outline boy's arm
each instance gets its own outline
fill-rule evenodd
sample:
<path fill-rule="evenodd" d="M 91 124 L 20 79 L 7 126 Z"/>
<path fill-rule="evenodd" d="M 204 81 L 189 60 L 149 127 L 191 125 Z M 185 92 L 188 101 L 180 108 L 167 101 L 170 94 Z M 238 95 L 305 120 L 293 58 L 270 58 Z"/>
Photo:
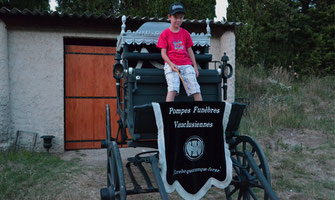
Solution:
<path fill-rule="evenodd" d="M 172 63 L 172 62 L 167 55 L 167 52 L 166 54 L 167 50 L 163 48 L 161 50 L 161 55 L 164 61 L 168 64 L 169 64 L 169 65 L 173 71 L 178 71 L 178 69 L 174 63 Z"/>
<path fill-rule="evenodd" d="M 192 62 L 192 64 L 196 73 L 196 77 L 200 76 L 199 75 L 199 71 L 198 71 L 196 62 L 194 53 L 192 49 L 192 47 L 189 47 L 187 50 L 189 56 Z"/>

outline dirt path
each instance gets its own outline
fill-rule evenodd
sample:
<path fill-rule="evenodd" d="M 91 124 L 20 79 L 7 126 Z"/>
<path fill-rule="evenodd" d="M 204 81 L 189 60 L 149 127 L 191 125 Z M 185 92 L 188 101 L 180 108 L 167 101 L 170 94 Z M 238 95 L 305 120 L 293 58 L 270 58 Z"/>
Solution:
<path fill-rule="evenodd" d="M 106 149 L 95 149 L 93 150 L 85 150 L 67 151 L 61 155 L 61 158 L 65 160 L 79 159 L 80 166 L 82 173 L 71 175 L 72 179 L 67 182 L 68 186 L 67 190 L 60 194 L 58 199 L 69 199 L 73 200 L 92 199 L 100 199 L 100 189 L 107 186 L 106 179 L 107 160 Z M 127 172 L 126 173 L 125 165 L 128 157 L 134 156 L 138 153 L 147 151 L 151 151 L 154 149 L 142 148 L 121 148 L 120 151 L 123 162 L 126 186 L 129 189 L 133 188 Z M 152 193 L 137 195 L 128 195 L 126 200 L 154 200 L 161 199 L 159 193 Z M 203 199 L 208 200 L 216 199 L 224 197 L 224 192 L 223 190 L 212 188 Z M 169 195 L 169 200 L 179 200 L 182 198 L 175 192 L 170 194 Z M 134 170 L 135 177 L 141 177 L 139 174 L 139 171 Z M 148 164 L 144 164 L 145 169 L 149 169 L 152 167 Z M 140 185 L 144 185 L 143 181 Z M 148 170 L 149 174 L 151 172 Z"/>
<path fill-rule="evenodd" d="M 82 172 L 72 177 L 74 179 L 69 182 L 70 191 L 63 194 L 64 198 L 71 197 L 71 199 L 100 199 L 100 189 L 107 186 L 106 180 L 107 162 L 107 158 L 106 149 L 95 149 L 91 150 L 83 150 L 67 151 L 61 155 L 61 158 L 65 160 L 80 159 L 79 161 Z M 139 148 L 121 148 L 120 151 L 123 162 L 125 167 L 127 158 L 135 155 L 139 153 L 152 150 L 153 149 Z M 150 194 L 131 196 L 127 196 L 127 200 L 138 199 L 159 199 L 159 193 L 152 193 Z M 127 187 L 132 188 L 130 184 L 129 186 L 130 181 L 124 168 Z"/>

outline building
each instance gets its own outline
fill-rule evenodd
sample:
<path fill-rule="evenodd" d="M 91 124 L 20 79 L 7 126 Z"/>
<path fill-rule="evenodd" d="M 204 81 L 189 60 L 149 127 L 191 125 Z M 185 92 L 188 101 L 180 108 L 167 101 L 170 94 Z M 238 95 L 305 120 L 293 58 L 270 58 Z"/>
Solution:
<path fill-rule="evenodd" d="M 104 60 L 102 65 L 113 65 L 117 38 L 121 30 L 121 17 L 98 15 L 84 15 L 65 13 L 61 14 L 56 12 L 40 12 L 36 11 L 1 8 L 0 13 L 0 148 L 8 148 L 16 139 L 17 131 L 37 133 L 35 150 L 43 150 L 42 135 L 54 135 L 53 146 L 50 151 L 61 152 L 68 149 L 83 148 L 96 148 L 89 145 L 83 145 L 67 147 L 67 143 L 71 143 L 67 124 L 74 123 L 66 120 L 76 115 L 90 115 L 92 119 L 99 120 L 104 124 L 104 112 L 84 110 L 80 112 L 71 113 L 71 108 L 65 108 L 77 95 L 68 94 L 71 89 L 66 88 L 76 79 L 71 76 L 71 70 L 68 70 L 67 65 L 77 61 L 82 64 L 91 63 Z M 235 37 L 234 33 L 235 27 L 239 23 L 223 22 L 210 22 L 211 34 L 211 43 L 210 52 L 213 56 L 213 60 L 220 60 L 225 51 L 229 57 L 229 63 L 235 68 Z M 132 17 L 128 15 L 126 23 L 126 30 L 136 31 L 139 26 L 148 21 L 161 22 L 167 22 L 167 18 Z M 206 20 L 185 20 L 183 27 L 192 32 L 200 33 L 206 31 Z M 228 101 L 234 101 L 234 75 L 228 82 Z M 98 143 L 99 138 L 85 140 L 87 144 Z M 109 100 L 113 102 L 113 96 L 109 96 Z M 105 55 L 106 59 L 98 59 Z M 96 55 L 92 60 L 91 55 Z M 80 98 L 86 100 L 90 98 Z M 74 145 L 76 141 L 72 141 Z"/>

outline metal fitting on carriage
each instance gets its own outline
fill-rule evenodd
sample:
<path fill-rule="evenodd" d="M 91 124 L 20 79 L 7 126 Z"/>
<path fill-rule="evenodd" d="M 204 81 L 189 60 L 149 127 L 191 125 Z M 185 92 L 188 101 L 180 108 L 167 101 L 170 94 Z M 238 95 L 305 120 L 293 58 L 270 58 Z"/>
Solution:
<path fill-rule="evenodd" d="M 217 70 L 219 76 L 220 74 L 221 76 L 222 72 L 221 68 L 218 68 Z"/>
<path fill-rule="evenodd" d="M 120 60 L 121 60 L 121 56 L 120 54 L 116 54 L 115 57 L 116 62 L 113 67 L 113 75 L 115 79 L 119 80 L 123 78 L 125 72 L 124 67 L 121 63 Z"/>
<path fill-rule="evenodd" d="M 129 74 L 131 74 L 129 75 L 133 74 L 134 70 L 134 68 L 130 67 L 129 66 L 128 73 Z"/>
<path fill-rule="evenodd" d="M 230 58 L 226 55 L 225 51 L 224 54 L 221 59 L 222 62 L 220 66 L 222 77 L 223 79 L 227 79 L 231 77 L 232 77 L 233 73 L 233 69 L 231 65 L 227 63 L 229 59 Z"/>

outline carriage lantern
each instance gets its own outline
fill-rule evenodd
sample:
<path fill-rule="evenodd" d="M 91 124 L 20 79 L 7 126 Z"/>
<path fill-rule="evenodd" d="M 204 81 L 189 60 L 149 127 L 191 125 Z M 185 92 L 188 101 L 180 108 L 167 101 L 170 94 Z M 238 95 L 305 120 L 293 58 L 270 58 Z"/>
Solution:
<path fill-rule="evenodd" d="M 229 59 L 229 58 L 226 54 L 225 52 L 221 59 L 222 63 L 220 66 L 220 67 L 222 71 L 222 76 L 224 79 L 228 79 L 228 78 L 232 77 L 233 73 L 233 69 L 231 65 L 228 63 L 227 63 Z"/>
<path fill-rule="evenodd" d="M 124 68 L 122 64 L 120 62 L 121 58 L 120 54 L 116 54 L 115 57 L 116 63 L 114 65 L 113 71 L 113 75 L 116 80 L 119 80 L 123 78 L 124 74 Z"/>

